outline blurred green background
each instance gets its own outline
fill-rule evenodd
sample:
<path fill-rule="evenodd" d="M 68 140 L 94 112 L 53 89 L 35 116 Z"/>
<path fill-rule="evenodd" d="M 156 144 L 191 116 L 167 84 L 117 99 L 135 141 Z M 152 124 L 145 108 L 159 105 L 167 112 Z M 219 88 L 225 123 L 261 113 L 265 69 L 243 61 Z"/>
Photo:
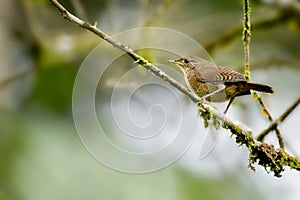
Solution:
<path fill-rule="evenodd" d="M 279 180 L 258 167 L 255 173 L 246 167 L 248 153 L 244 147 L 238 147 L 228 133 L 224 133 L 214 151 L 206 159 L 198 160 L 199 145 L 201 138 L 194 143 L 184 156 L 171 166 L 152 173 L 137 175 L 122 173 L 103 166 L 89 154 L 81 143 L 76 131 L 72 116 L 72 90 L 77 71 L 86 56 L 101 40 L 94 35 L 64 20 L 53 6 L 47 0 L 1 0 L 0 5 L 0 192 L 0 200 L 13 199 L 21 200 L 72 199 L 170 199 L 175 200 L 224 199 L 297 199 L 300 176 L 296 171 L 286 170 Z M 187 35 L 198 41 L 210 54 L 218 64 L 231 67 L 242 71 L 244 56 L 241 36 L 243 13 L 242 0 L 214 0 L 210 1 L 200 0 L 97 0 L 62 0 L 61 3 L 72 12 L 92 23 L 97 20 L 99 28 L 112 35 L 132 28 L 152 26 L 174 29 Z M 275 117 L 280 115 L 299 94 L 300 78 L 300 5 L 299 1 L 256 0 L 251 2 L 252 9 L 251 16 L 253 28 L 251 44 L 252 79 L 273 85 L 277 92 L 272 96 L 266 96 L 266 101 Z M 258 132 L 268 125 L 267 121 L 261 116 L 259 109 L 249 96 L 241 99 L 235 103 L 230 115 L 242 121 Z M 300 137 L 296 130 L 299 128 L 300 113 L 298 109 L 291 114 L 281 127 L 288 151 L 296 155 L 300 153 Z M 103 91 L 98 99 L 100 104 L 102 99 L 109 98 L 111 89 L 108 85 L 107 91 Z M 266 140 L 277 145 L 275 137 L 271 134 Z M 130 69 L 130 59 L 124 61 L 124 70 Z M 155 60 L 155 55 L 145 55 L 148 59 Z M 185 100 L 186 107 L 192 107 L 191 102 Z M 106 76 L 117 78 L 113 71 Z"/>

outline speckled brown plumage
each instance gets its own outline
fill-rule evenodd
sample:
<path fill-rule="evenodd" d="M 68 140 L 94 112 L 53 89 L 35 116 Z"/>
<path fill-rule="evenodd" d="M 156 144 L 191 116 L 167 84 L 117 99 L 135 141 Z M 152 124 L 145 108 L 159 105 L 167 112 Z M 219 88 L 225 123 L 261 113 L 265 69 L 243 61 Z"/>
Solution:
<path fill-rule="evenodd" d="M 231 103 L 236 96 L 238 96 L 250 94 L 250 90 L 254 90 L 262 92 L 271 93 L 275 93 L 272 87 L 268 85 L 264 84 L 248 82 L 247 81 L 242 74 L 233 70 L 216 65 L 203 59 L 196 56 L 191 56 L 187 58 L 181 58 L 169 61 L 171 63 L 177 64 L 182 68 L 185 75 L 186 82 L 190 90 L 191 90 L 200 97 L 202 97 L 209 101 L 214 102 L 223 102 L 227 100 L 230 100 L 225 112 L 227 111 Z"/>

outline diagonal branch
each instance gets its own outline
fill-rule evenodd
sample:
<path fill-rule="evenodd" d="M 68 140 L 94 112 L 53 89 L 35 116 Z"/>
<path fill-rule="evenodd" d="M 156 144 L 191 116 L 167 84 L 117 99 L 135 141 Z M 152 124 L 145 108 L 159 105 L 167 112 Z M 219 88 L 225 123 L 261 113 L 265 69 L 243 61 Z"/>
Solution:
<path fill-rule="evenodd" d="M 218 127 L 222 126 L 224 128 L 229 130 L 235 136 L 236 142 L 240 145 L 245 145 L 248 149 L 250 153 L 249 164 L 253 170 L 252 164 L 259 160 L 258 164 L 273 171 L 275 176 L 280 177 L 281 173 L 284 169 L 284 166 L 289 166 L 292 168 L 300 171 L 300 160 L 292 156 L 281 150 L 275 150 L 270 144 L 267 152 L 262 146 L 262 144 L 258 144 L 252 136 L 252 130 L 239 122 L 238 122 L 219 112 L 214 108 L 206 103 L 200 98 L 186 88 L 174 79 L 139 55 L 127 46 L 121 43 L 99 29 L 96 26 L 82 20 L 72 14 L 67 10 L 56 0 L 49 0 L 59 11 L 64 18 L 76 24 L 81 28 L 86 29 L 102 38 L 113 46 L 125 52 L 137 63 L 146 69 L 178 89 L 198 105 L 200 115 L 206 123 L 211 120 L 215 121 Z M 270 155 L 269 151 L 276 152 Z"/>
<path fill-rule="evenodd" d="M 109 35 L 105 33 L 96 27 L 96 22 L 94 26 L 82 20 L 72 14 L 63 7 L 58 1 L 54 0 L 50 0 L 50 1 L 60 12 L 63 17 L 68 20 L 76 24 L 80 27 L 84 29 L 86 29 L 97 35 L 109 43 L 113 46 L 125 52 L 137 63 L 141 65 L 149 71 L 153 72 L 152 73 L 166 81 L 175 87 L 186 95 L 194 102 L 199 102 L 201 99 L 191 92 L 185 87 L 181 85 L 181 84 L 171 77 L 158 68 L 153 65 L 145 59 L 137 54 L 131 49 L 127 46 L 117 41 Z"/>
<path fill-rule="evenodd" d="M 276 130 L 278 125 L 283 122 L 286 118 L 300 103 L 300 95 L 286 110 L 283 114 L 270 124 L 268 128 L 263 131 L 257 136 L 257 140 L 260 141 L 262 141 L 265 136 L 271 131 L 275 129 Z"/>
<path fill-rule="evenodd" d="M 262 112 L 264 116 L 266 116 L 271 123 L 274 123 L 274 120 L 270 112 L 263 101 L 260 95 L 256 92 L 254 92 L 254 95 L 257 99 L 258 104 L 261 106 Z M 284 149 L 284 144 L 283 139 L 278 127 L 276 127 L 278 126 L 274 127 L 277 139 L 278 139 L 278 141 L 280 148 Z M 267 134 L 262 135 L 260 140 L 257 141 L 263 141 L 263 138 L 269 133 L 265 133 Z"/>

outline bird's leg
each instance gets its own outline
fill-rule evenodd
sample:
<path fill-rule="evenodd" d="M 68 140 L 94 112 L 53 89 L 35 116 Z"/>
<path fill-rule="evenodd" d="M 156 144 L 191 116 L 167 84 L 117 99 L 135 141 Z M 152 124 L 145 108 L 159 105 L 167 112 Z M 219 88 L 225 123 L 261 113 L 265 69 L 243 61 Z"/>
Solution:
<path fill-rule="evenodd" d="M 229 108 L 235 97 L 232 97 L 229 101 L 229 102 L 224 112 L 224 114 L 226 114 Z"/>

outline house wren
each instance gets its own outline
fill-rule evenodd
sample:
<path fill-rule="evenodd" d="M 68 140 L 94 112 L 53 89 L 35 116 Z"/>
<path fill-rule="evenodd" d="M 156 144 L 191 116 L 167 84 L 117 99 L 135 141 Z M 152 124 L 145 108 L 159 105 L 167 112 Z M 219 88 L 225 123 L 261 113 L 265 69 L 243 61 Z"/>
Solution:
<path fill-rule="evenodd" d="M 215 102 L 224 102 L 230 100 L 224 112 L 225 115 L 235 97 L 250 94 L 250 90 L 252 90 L 269 93 L 274 93 L 274 90 L 271 86 L 264 84 L 248 82 L 243 75 L 236 71 L 219 66 L 205 60 L 196 56 L 189 56 L 191 57 L 177 59 L 167 61 L 170 63 L 176 64 L 180 66 L 184 73 L 187 86 L 191 90 L 197 95 L 202 98 L 208 101 Z"/>

